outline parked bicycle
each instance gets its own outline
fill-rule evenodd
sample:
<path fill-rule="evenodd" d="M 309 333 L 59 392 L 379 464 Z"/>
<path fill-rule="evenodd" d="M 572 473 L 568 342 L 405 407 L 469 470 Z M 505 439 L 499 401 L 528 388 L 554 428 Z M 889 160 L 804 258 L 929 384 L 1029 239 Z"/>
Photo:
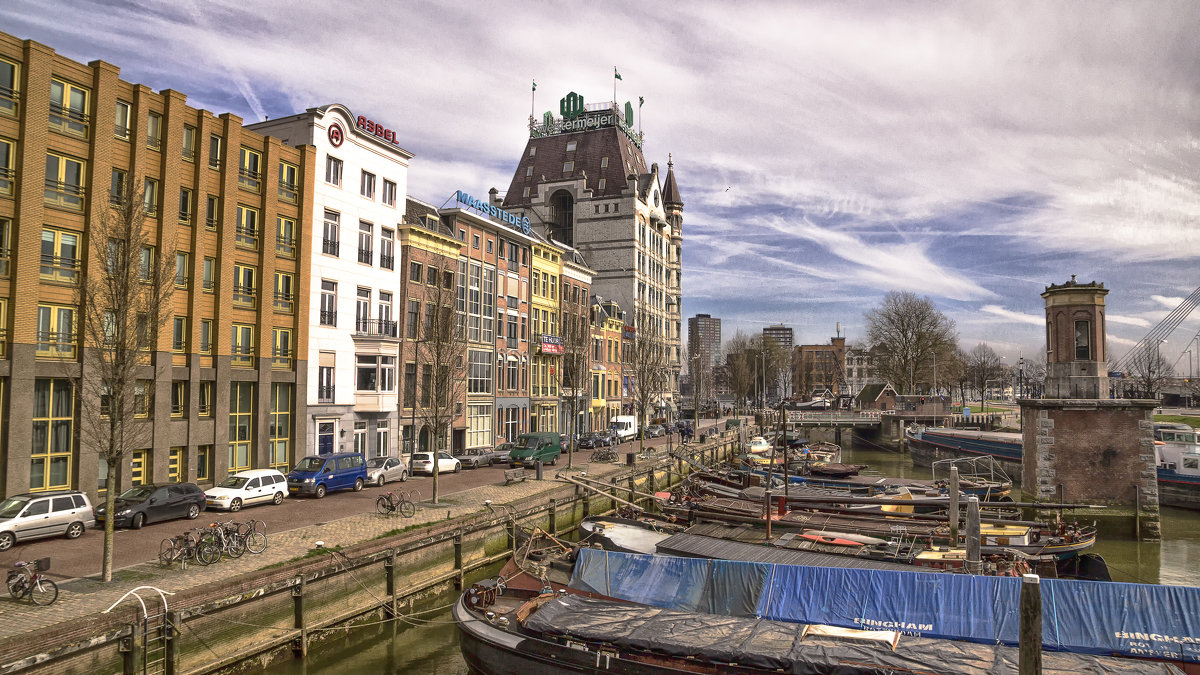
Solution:
<path fill-rule="evenodd" d="M 420 491 L 414 489 L 406 492 L 395 492 L 390 491 L 376 499 L 376 512 L 382 515 L 390 515 L 398 511 L 403 517 L 410 518 L 414 516 L 416 511 L 416 505 L 421 499 Z"/>
<path fill-rule="evenodd" d="M 614 448 L 608 447 L 604 447 L 595 450 L 592 454 L 589 459 L 590 462 L 607 462 L 616 461 L 617 457 L 617 452 Z"/>
<path fill-rule="evenodd" d="M 238 527 L 237 535 L 244 541 L 246 550 L 254 554 L 262 553 L 267 547 L 266 525 L 264 521 L 251 519 Z"/>
<path fill-rule="evenodd" d="M 28 595 L 34 604 L 45 606 L 55 602 L 59 593 L 56 583 L 49 579 L 43 577 L 42 572 L 48 571 L 50 564 L 50 558 L 42 558 L 32 562 L 18 562 L 14 564 L 14 569 L 9 572 L 7 578 L 8 589 L 13 598 L 18 600 Z"/>
<path fill-rule="evenodd" d="M 159 560 L 161 564 L 168 565 L 178 560 L 185 567 L 188 562 L 197 562 L 201 564 L 209 564 L 199 559 L 198 552 L 200 539 L 198 530 L 189 530 L 177 536 L 163 540 L 160 545 Z"/>
<path fill-rule="evenodd" d="M 196 558 L 203 564 L 209 564 L 217 562 L 224 555 L 233 558 L 239 558 L 246 550 L 246 542 L 238 534 L 239 525 L 232 520 L 222 523 L 210 523 L 209 527 L 201 535 Z"/>

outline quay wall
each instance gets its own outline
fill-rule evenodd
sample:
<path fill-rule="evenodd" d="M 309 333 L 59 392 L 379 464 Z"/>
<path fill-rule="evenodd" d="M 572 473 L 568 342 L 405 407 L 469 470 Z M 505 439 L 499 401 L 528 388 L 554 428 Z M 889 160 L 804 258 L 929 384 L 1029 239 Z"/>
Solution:
<path fill-rule="evenodd" d="M 512 552 L 517 524 L 569 537 L 587 515 L 605 513 L 620 505 L 609 496 L 595 494 L 573 485 L 547 482 L 547 490 L 521 501 L 350 546 L 343 550 L 322 550 L 276 567 L 262 569 L 173 596 L 164 637 L 160 621 L 144 625 L 135 604 L 122 605 L 105 624 L 70 622 L 40 630 L 37 641 L 10 640 L 0 646 L 0 673 L 129 673 L 162 672 L 168 675 L 256 671 L 273 660 L 304 655 L 312 642 L 352 626 L 384 621 L 411 613 L 495 570 Z M 665 489 L 679 482 L 691 469 L 686 462 L 661 455 L 603 476 L 605 482 L 646 492 Z M 736 435 L 730 433 L 695 449 L 691 457 L 705 464 L 730 458 L 736 452 Z M 624 489 L 611 491 L 624 500 L 630 496 Z M 644 506 L 647 499 L 638 497 L 635 501 Z"/>

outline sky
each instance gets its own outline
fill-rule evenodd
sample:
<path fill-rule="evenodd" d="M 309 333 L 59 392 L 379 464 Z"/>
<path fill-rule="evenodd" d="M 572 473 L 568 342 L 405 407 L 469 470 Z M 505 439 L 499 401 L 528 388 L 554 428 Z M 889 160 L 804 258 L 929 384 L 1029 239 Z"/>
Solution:
<path fill-rule="evenodd" d="M 7 1 L 0 5 L 0 31 L 41 42 L 78 61 L 104 60 L 120 67 L 123 80 L 187 93 L 188 104 L 254 122 L 337 101 L 397 131 L 400 145 L 416 154 L 408 174 L 410 196 L 438 205 L 460 188 L 476 195 L 507 187 L 526 143 L 528 116 L 550 110 L 571 90 L 597 101 L 645 98 L 640 117 L 647 163 L 674 164 L 684 209 L 683 314 L 720 316 L 725 339 L 779 322 L 794 327 L 797 343 L 820 344 L 837 334 L 864 345 L 867 313 L 892 289 L 927 297 L 956 324 L 960 346 L 988 343 L 1010 363 L 1043 351 L 1043 291 L 1050 283 L 1101 281 L 1107 288 L 1109 358 L 1121 357 L 1200 285 L 1200 39 L 1200 3 L 1192 2 L 729 2 L 650 3 L 254 1 Z M 1198 310 L 1161 347 L 1179 372 L 1200 368 Z"/>

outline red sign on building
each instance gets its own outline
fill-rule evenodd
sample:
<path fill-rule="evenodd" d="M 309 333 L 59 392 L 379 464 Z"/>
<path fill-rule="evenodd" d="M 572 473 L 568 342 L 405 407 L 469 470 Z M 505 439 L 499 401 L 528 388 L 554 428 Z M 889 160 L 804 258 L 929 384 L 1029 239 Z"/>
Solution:
<path fill-rule="evenodd" d="M 555 355 L 560 355 L 564 353 L 564 343 L 562 337 L 551 335 L 542 335 L 541 342 L 541 353 Z"/>

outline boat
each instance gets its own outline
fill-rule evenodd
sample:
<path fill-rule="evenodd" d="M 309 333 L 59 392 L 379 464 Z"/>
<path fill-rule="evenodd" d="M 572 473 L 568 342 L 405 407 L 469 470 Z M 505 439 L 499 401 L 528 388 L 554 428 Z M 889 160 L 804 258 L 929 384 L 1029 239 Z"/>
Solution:
<path fill-rule="evenodd" d="M 761 436 L 755 436 L 745 443 L 744 450 L 748 453 L 765 455 L 770 453 L 772 449 L 771 443 Z"/>
<path fill-rule="evenodd" d="M 647 518 L 589 517 L 580 522 L 579 527 L 582 544 L 598 543 L 606 550 L 627 552 L 653 554 L 657 543 L 683 530 L 683 526 Z"/>

